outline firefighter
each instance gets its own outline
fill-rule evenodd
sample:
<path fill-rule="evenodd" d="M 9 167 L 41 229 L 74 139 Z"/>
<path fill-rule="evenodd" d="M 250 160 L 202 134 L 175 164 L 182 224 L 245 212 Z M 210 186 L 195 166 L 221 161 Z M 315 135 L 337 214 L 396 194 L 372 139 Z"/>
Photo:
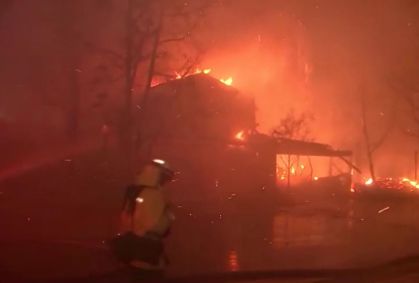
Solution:
<path fill-rule="evenodd" d="M 165 184 L 172 180 L 174 174 L 165 161 L 161 160 L 154 160 L 146 165 L 137 177 L 135 184 L 128 187 L 125 194 L 121 216 L 122 222 L 122 235 L 113 240 L 113 247 L 116 254 L 122 261 L 128 265 L 135 279 L 148 281 L 162 277 L 167 260 L 164 252 L 163 239 L 169 235 L 171 223 L 174 218 L 162 189 Z"/>

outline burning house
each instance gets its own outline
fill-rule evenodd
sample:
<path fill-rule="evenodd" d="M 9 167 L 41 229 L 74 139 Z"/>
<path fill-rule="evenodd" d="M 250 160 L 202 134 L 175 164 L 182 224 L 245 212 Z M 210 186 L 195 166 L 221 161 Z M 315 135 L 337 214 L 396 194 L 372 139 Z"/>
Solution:
<path fill-rule="evenodd" d="M 252 181 L 252 186 L 263 187 L 267 185 L 268 176 L 261 177 L 262 172 L 266 172 L 267 162 L 262 159 L 243 145 L 249 134 L 255 131 L 256 124 L 255 117 L 255 108 L 253 99 L 245 96 L 226 83 L 202 73 L 175 80 L 153 87 L 145 108 L 141 115 L 145 127 L 139 127 L 139 134 L 140 146 L 138 150 L 138 156 L 152 156 L 169 160 L 172 165 L 178 172 L 176 184 L 173 190 L 180 189 L 179 193 L 185 198 L 216 198 L 215 190 L 221 192 L 218 197 L 235 197 L 234 187 L 244 187 Z M 191 192 L 183 193 L 186 188 L 193 188 Z"/>
<path fill-rule="evenodd" d="M 239 189 L 240 193 L 247 192 L 254 192 L 255 189 L 264 191 L 274 187 L 277 176 L 277 154 L 340 156 L 351 154 L 348 152 L 335 151 L 329 147 L 318 144 L 286 140 L 280 140 L 256 132 L 255 106 L 253 99 L 245 96 L 225 82 L 216 79 L 204 73 L 200 73 L 158 85 L 152 88 L 146 107 L 140 111 L 141 115 L 142 126 L 138 126 L 138 156 L 152 156 L 168 160 L 178 172 L 176 184 L 173 189 L 175 198 L 188 199 L 188 198 L 215 199 L 235 198 Z"/>

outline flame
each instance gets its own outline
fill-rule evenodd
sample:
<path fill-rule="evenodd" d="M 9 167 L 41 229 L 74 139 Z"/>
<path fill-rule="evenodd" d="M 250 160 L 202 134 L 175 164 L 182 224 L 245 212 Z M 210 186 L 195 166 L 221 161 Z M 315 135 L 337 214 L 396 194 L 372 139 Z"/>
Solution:
<path fill-rule="evenodd" d="M 314 181 L 318 181 L 316 180 L 320 179 L 316 176 L 314 176 L 313 179 Z"/>
<path fill-rule="evenodd" d="M 228 263 L 230 271 L 238 271 L 240 267 L 239 266 L 238 256 L 236 251 L 233 250 L 229 252 L 228 259 Z"/>
<path fill-rule="evenodd" d="M 419 189 L 419 183 L 417 181 L 411 180 L 405 177 L 401 179 L 400 183 L 401 185 L 408 184 L 417 189 Z"/>
<path fill-rule="evenodd" d="M 152 86 L 150 87 L 154 87 L 162 83 L 159 79 L 153 78 L 150 84 Z"/>
<path fill-rule="evenodd" d="M 365 179 L 364 185 L 369 186 L 373 184 L 375 185 L 375 187 L 386 189 L 396 189 L 400 190 L 404 189 L 408 189 L 411 191 L 415 190 L 419 190 L 419 182 L 414 180 L 412 180 L 406 177 L 396 178 L 387 177 L 385 178 L 377 178 L 376 181 L 373 181 L 372 178 Z"/>
<path fill-rule="evenodd" d="M 182 76 L 180 73 L 175 71 L 174 73 L 175 79 L 181 79 L 190 75 L 199 74 L 205 74 L 207 75 L 211 73 L 213 69 L 209 68 L 202 69 L 200 68 L 196 68 L 192 73 Z M 233 82 L 233 78 L 231 77 L 230 77 L 226 79 L 220 79 L 218 80 L 226 85 L 231 86 Z M 151 85 L 154 86 L 155 86 L 161 83 L 162 82 L 158 82 L 154 84 Z"/>
<path fill-rule="evenodd" d="M 230 77 L 226 79 L 220 79 L 221 82 L 229 86 L 231 86 L 233 82 L 233 79 L 234 78 Z"/>
<path fill-rule="evenodd" d="M 239 140 L 240 141 L 244 141 L 245 139 L 244 131 L 240 131 L 235 135 L 235 139 Z"/>
<path fill-rule="evenodd" d="M 292 175 L 295 175 L 296 173 L 296 168 L 295 170 L 294 166 L 292 166 L 290 171 Z"/>
<path fill-rule="evenodd" d="M 198 74 L 205 73 L 203 74 L 208 74 L 213 70 L 210 68 L 203 69 L 197 68 L 196 68 L 194 74 Z"/>
<path fill-rule="evenodd" d="M 366 184 L 368 186 L 373 184 L 374 182 L 372 178 L 368 178 L 365 182 L 365 186 Z"/>

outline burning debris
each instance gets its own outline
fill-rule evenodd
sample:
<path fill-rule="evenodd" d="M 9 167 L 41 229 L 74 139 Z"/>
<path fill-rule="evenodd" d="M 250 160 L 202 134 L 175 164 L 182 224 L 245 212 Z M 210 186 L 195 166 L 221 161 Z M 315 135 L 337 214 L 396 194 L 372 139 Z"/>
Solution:
<path fill-rule="evenodd" d="M 366 184 L 368 186 L 373 184 L 374 182 L 372 178 L 368 178 L 365 182 L 365 186 Z"/>
<path fill-rule="evenodd" d="M 345 158 L 352 155 L 352 151 L 342 150 L 335 150 L 329 145 L 312 142 L 282 138 L 274 138 L 277 156 L 276 161 L 276 171 L 277 185 L 281 187 L 295 185 L 303 185 L 312 184 L 316 186 L 331 185 L 336 185 L 340 187 L 346 186 L 351 183 L 351 172 L 356 167 Z M 323 177 L 319 177 L 317 168 L 315 167 L 316 163 L 322 166 L 327 160 L 328 176 Z"/>
<path fill-rule="evenodd" d="M 414 192 L 412 191 L 419 191 L 419 184 L 418 182 L 405 177 L 401 178 L 394 178 L 389 177 L 385 178 L 378 178 L 374 181 L 372 178 L 368 178 L 362 183 L 356 184 L 357 191 L 368 189 L 389 189 Z"/>

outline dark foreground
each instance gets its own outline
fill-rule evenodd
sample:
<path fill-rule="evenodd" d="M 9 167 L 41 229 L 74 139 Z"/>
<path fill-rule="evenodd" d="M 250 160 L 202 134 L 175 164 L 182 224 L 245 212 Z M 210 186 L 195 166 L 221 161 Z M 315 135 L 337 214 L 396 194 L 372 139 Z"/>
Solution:
<path fill-rule="evenodd" d="M 359 276 L 369 278 L 366 282 L 393 282 L 393 276 L 404 276 L 403 282 L 418 282 L 416 273 L 419 261 L 415 256 L 419 251 L 419 222 L 418 216 L 419 199 L 415 194 L 405 195 L 390 193 L 354 194 L 335 191 L 301 189 L 297 191 L 280 192 L 255 190 L 254 195 L 241 195 L 238 187 L 236 196 L 218 202 L 216 207 L 210 200 L 181 201 L 181 196 L 175 196 L 174 208 L 177 217 L 172 234 L 167 242 L 167 250 L 171 263 L 167 270 L 167 277 L 174 282 L 224 282 L 248 280 L 265 280 L 257 282 L 276 282 L 280 279 L 285 280 L 307 278 L 312 282 L 322 278 L 338 278 L 336 282 L 362 282 Z M 22 176 L 4 181 L 0 185 L 0 282 L 128 282 L 128 276 L 111 257 L 105 243 L 117 230 L 118 214 L 124 181 L 124 173 L 108 163 L 99 155 L 80 160 L 66 159 L 52 165 L 39 168 Z"/>

